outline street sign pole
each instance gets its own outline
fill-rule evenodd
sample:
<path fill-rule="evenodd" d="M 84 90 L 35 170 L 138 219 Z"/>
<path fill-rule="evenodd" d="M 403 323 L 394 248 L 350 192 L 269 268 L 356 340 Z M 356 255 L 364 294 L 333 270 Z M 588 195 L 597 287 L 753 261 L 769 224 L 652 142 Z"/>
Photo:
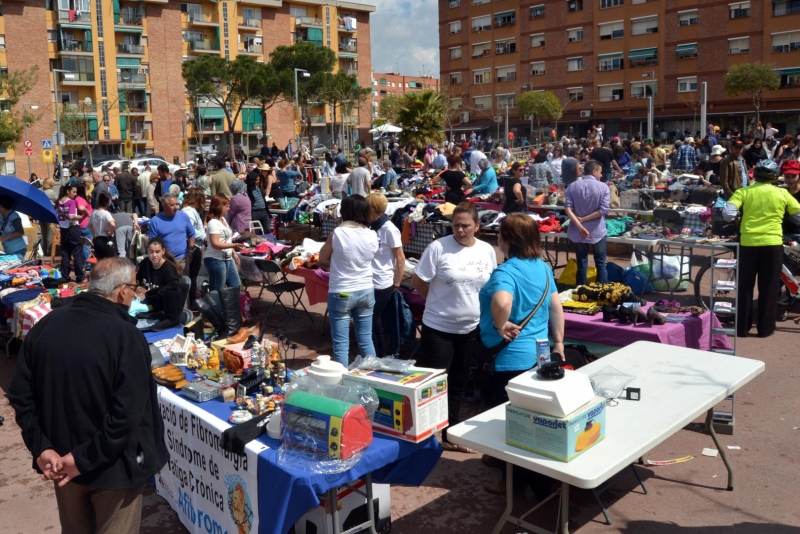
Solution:
<path fill-rule="evenodd" d="M 25 143 L 27 159 L 28 174 L 28 178 L 30 179 L 31 173 L 31 159 L 29 151 L 30 145 L 29 147 L 30 142 L 28 136 L 28 124 L 25 120 Z M 49 171 L 48 174 L 49 177 Z"/>

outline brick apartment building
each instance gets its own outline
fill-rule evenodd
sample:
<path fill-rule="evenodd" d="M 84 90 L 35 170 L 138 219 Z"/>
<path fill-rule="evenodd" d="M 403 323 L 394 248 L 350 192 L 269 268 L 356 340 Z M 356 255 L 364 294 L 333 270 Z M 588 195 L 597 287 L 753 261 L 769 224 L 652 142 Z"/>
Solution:
<path fill-rule="evenodd" d="M 793 133 L 800 124 L 800 3 L 796 0 L 749 1 L 643 0 L 447 0 L 439 3 L 441 79 L 454 99 L 453 108 L 461 110 L 458 131 L 490 129 L 493 134 L 508 105 L 510 127 L 519 135 L 530 135 L 531 123 L 515 111 L 516 98 L 524 91 L 551 90 L 564 102 L 570 100 L 565 117 L 559 123 L 559 136 L 570 126 L 581 136 L 594 124 L 602 124 L 610 134 L 646 132 L 648 96 L 654 96 L 655 125 L 665 131 L 699 128 L 700 83 L 708 82 L 708 120 L 725 128 L 753 129 L 754 108 L 747 97 L 730 98 L 723 86 L 723 77 L 731 66 L 747 62 L 771 63 L 781 76 L 781 89 L 765 91 L 761 122 L 770 122 L 782 132 Z"/>
<path fill-rule="evenodd" d="M 32 171 L 42 176 L 47 172 L 40 152 L 41 140 L 51 139 L 56 126 L 52 68 L 71 71 L 58 74 L 59 108 L 70 107 L 86 119 L 93 155 L 120 155 L 124 141 L 132 140 L 137 154 L 155 153 L 170 159 L 183 156 L 182 140 L 187 138 L 190 149 L 197 144 L 214 144 L 227 151 L 222 110 L 208 103 L 192 109 L 186 96 L 181 70 L 182 64 L 207 53 L 233 59 L 240 53 L 264 62 L 275 47 L 305 40 L 336 51 L 337 67 L 356 75 L 362 87 L 371 86 L 370 15 L 376 7 L 359 1 L 301 0 L 194 1 L 164 0 L 46 0 L 42 3 L 8 0 L 3 3 L 0 18 L 0 69 L 13 71 L 40 65 L 38 83 L 24 98 L 26 104 L 37 106 L 40 119 L 29 128 L 29 138 L 33 143 Z M 273 107 L 267 114 L 267 131 L 281 148 L 294 136 L 293 110 L 290 103 Z M 260 109 L 246 107 L 237 121 L 235 140 L 253 148 L 259 146 L 258 134 L 263 130 Z M 26 175 L 27 163 L 21 142 L 13 149 L 0 149 L 0 173 Z M 313 133 L 322 142 L 328 142 L 331 118 L 325 105 L 312 109 Z M 371 126 L 371 104 L 367 102 L 347 119 L 362 137 Z M 82 147 L 72 147 L 78 156 Z"/>
<path fill-rule="evenodd" d="M 428 75 L 418 76 L 407 76 L 397 73 L 373 73 L 372 78 L 372 87 L 373 91 L 372 104 L 372 113 L 373 119 L 381 119 L 379 111 L 380 101 L 387 96 L 400 96 L 409 92 L 418 92 L 426 90 L 430 90 L 439 91 L 439 79 L 433 77 Z"/>

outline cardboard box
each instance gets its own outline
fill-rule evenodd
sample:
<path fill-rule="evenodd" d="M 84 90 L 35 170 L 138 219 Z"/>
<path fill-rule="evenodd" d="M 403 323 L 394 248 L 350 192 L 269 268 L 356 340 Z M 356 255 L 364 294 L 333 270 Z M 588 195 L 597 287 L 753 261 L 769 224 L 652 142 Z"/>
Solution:
<path fill-rule="evenodd" d="M 562 418 L 547 416 L 510 405 L 506 405 L 506 443 L 510 445 L 564 462 L 569 462 L 604 439 L 606 430 L 606 406 L 605 399 L 597 397 Z"/>
<path fill-rule="evenodd" d="M 366 498 L 347 486 L 340 486 L 337 490 L 339 517 L 342 522 L 340 526 L 340 531 L 345 531 L 368 521 Z M 327 502 L 321 502 L 318 506 L 304 515 L 294 526 L 295 534 L 330 534 L 334 532 L 332 523 L 331 504 Z M 373 484 L 373 506 L 376 529 L 378 533 L 391 531 L 391 501 L 390 484 Z M 366 493 L 365 482 L 358 480 L 352 484 L 356 489 Z M 369 532 L 366 528 L 355 532 Z"/>
<path fill-rule="evenodd" d="M 420 442 L 448 425 L 447 386 L 447 376 L 443 370 L 424 368 L 411 368 L 405 372 L 368 371 L 356 370 L 344 375 L 342 385 L 368 385 L 375 390 L 379 398 L 379 405 L 373 420 L 373 429 L 378 432 L 412 442 Z"/>
<path fill-rule="evenodd" d="M 321 229 L 310 225 L 290 225 L 290 226 L 278 228 L 278 239 L 283 240 L 290 241 L 294 243 L 302 243 L 303 239 L 308 238 L 316 241 L 320 241 Z"/>

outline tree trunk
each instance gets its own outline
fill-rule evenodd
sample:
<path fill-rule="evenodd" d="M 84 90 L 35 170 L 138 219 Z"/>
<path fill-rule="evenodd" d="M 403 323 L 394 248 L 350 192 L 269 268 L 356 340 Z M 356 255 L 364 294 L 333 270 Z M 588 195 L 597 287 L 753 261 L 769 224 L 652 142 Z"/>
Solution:
<path fill-rule="evenodd" d="M 539 119 L 537 115 L 537 123 L 538 139 L 538 143 L 541 148 L 542 145 L 542 136 L 540 119 Z"/>

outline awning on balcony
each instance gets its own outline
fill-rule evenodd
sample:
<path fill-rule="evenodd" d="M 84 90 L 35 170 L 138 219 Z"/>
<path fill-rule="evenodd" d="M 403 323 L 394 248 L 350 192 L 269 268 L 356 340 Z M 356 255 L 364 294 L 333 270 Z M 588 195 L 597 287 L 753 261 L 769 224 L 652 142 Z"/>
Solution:
<path fill-rule="evenodd" d="M 624 57 L 622 52 L 614 52 L 616 53 L 598 54 L 597 57 L 599 59 L 615 59 Z"/>
<path fill-rule="evenodd" d="M 64 23 L 60 24 L 60 28 L 74 29 L 85 30 L 91 30 L 91 24 L 87 22 L 83 23 L 73 22 L 75 23 Z"/>
<path fill-rule="evenodd" d="M 515 13 L 514 9 L 509 11 L 503 12 L 502 12 L 494 14 L 494 18 L 496 21 L 507 17 L 514 17 Z"/>
<path fill-rule="evenodd" d="M 781 76 L 783 76 L 800 75 L 800 68 L 788 68 L 784 69 L 777 69 L 777 74 Z"/>
<path fill-rule="evenodd" d="M 200 107 L 202 108 L 197 108 L 197 112 L 200 117 L 205 120 L 223 119 L 225 118 L 225 114 L 223 109 L 219 107 L 208 107 L 210 108 Z"/>
<path fill-rule="evenodd" d="M 689 53 L 697 53 L 697 43 L 693 43 L 689 44 L 678 45 L 676 48 L 676 54 Z"/>
<path fill-rule="evenodd" d="M 357 59 L 357 54 L 348 53 L 344 53 L 340 52 L 339 54 L 339 58 L 342 59 Z"/>
<path fill-rule="evenodd" d="M 115 32 L 120 33 L 125 33 L 142 34 L 143 32 L 143 28 L 136 28 L 124 27 L 126 28 L 120 27 L 115 27 Z"/>
<path fill-rule="evenodd" d="M 250 131 L 262 128 L 262 115 L 260 109 L 244 108 L 241 115 L 242 119 L 242 127 L 243 131 Z"/>
<path fill-rule="evenodd" d="M 137 68 L 137 69 L 141 67 L 141 60 L 138 58 L 116 58 L 117 68 Z"/>
<path fill-rule="evenodd" d="M 652 59 L 657 57 L 657 48 L 651 48 L 647 49 L 632 50 L 629 54 L 628 59 L 632 60 L 637 59 Z"/>

